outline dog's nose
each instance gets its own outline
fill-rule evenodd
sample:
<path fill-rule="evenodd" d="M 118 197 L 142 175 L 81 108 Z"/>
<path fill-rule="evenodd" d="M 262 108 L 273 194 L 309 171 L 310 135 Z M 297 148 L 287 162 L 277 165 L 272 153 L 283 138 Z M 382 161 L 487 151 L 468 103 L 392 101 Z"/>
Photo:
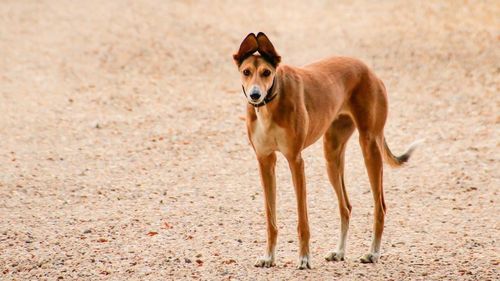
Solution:
<path fill-rule="evenodd" d="M 250 94 L 250 98 L 253 100 L 258 100 L 260 97 L 261 96 L 259 92 L 255 91 L 254 91 Z"/>

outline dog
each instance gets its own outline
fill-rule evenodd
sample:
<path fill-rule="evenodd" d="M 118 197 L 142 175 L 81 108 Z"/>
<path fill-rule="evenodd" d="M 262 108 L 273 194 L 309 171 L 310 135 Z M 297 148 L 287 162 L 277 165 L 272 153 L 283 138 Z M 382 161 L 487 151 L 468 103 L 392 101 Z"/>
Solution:
<path fill-rule="evenodd" d="M 310 235 L 308 220 L 304 163 L 301 152 L 323 136 L 324 154 L 326 159 L 328 176 L 337 196 L 341 219 L 341 224 L 339 244 L 336 250 L 328 253 L 325 258 L 328 262 L 344 260 L 351 208 L 344 181 L 344 161 L 346 144 L 356 128 L 359 133 L 359 140 L 368 174 L 374 201 L 374 219 L 373 236 L 370 251 L 359 259 L 363 263 L 376 263 L 380 257 L 381 240 L 386 212 L 383 190 L 383 159 L 392 166 L 399 167 L 408 161 L 415 148 L 413 144 L 402 156 L 396 156 L 390 151 L 384 136 L 384 127 L 388 113 L 388 100 L 384 84 L 366 65 L 357 59 L 345 57 L 332 57 L 299 68 L 280 64 L 281 60 L 272 43 L 264 33 L 260 32 L 256 35 L 251 32 L 242 42 L 233 59 L 241 74 L 242 90 L 248 102 L 247 108 L 246 123 L 249 139 L 256 155 L 265 201 L 265 210 L 267 222 L 267 246 L 264 256 L 258 259 L 255 266 L 260 267 L 270 267 L 275 265 L 275 253 L 278 231 L 276 219 L 276 181 L 275 177 L 276 151 L 281 152 L 287 160 L 291 173 L 297 202 L 298 220 L 299 256 L 298 269 L 311 269 L 311 261 L 309 245 Z"/>

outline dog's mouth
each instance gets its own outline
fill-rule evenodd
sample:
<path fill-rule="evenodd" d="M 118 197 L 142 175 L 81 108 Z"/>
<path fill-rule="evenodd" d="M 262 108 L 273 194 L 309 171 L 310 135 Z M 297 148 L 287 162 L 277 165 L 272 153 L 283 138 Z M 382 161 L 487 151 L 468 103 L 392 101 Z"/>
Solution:
<path fill-rule="evenodd" d="M 265 97 L 262 97 L 256 100 L 254 100 L 250 98 L 247 99 L 250 104 L 254 105 L 258 105 L 263 102 L 264 98 Z"/>

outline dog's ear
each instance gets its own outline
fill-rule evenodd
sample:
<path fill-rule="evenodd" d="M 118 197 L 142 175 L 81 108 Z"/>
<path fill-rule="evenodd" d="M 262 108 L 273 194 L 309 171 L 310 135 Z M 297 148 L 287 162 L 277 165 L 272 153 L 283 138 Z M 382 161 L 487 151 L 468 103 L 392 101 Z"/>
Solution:
<path fill-rule="evenodd" d="M 235 62 L 239 67 L 243 61 L 248 57 L 258 50 L 258 45 L 257 38 L 254 33 L 249 33 L 242 42 L 239 49 L 237 53 L 233 55 L 233 58 Z"/>
<path fill-rule="evenodd" d="M 268 38 L 263 32 L 259 32 L 257 36 L 258 48 L 258 52 L 275 67 L 279 66 L 278 65 L 281 61 L 281 56 L 279 56 L 274 47 Z"/>

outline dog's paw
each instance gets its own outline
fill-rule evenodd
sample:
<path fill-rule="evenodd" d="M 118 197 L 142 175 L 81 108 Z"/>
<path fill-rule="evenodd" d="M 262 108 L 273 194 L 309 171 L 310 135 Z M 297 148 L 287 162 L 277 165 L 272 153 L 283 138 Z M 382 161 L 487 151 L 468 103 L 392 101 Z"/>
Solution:
<path fill-rule="evenodd" d="M 259 258 L 258 258 L 254 265 L 255 267 L 268 268 L 274 266 L 275 266 L 274 257 L 270 256 L 264 256 Z"/>
<path fill-rule="evenodd" d="M 297 268 L 297 269 L 302 270 L 307 269 L 311 269 L 310 260 L 310 259 L 309 255 L 304 255 L 306 256 L 299 257 L 299 262 Z"/>
<path fill-rule="evenodd" d="M 377 263 L 380 257 L 380 254 L 376 253 L 367 253 L 360 258 L 360 262 L 363 263 Z"/>
<path fill-rule="evenodd" d="M 344 261 L 344 252 L 337 251 L 333 251 L 331 252 L 330 252 L 325 256 L 325 260 L 330 261 Z"/>

